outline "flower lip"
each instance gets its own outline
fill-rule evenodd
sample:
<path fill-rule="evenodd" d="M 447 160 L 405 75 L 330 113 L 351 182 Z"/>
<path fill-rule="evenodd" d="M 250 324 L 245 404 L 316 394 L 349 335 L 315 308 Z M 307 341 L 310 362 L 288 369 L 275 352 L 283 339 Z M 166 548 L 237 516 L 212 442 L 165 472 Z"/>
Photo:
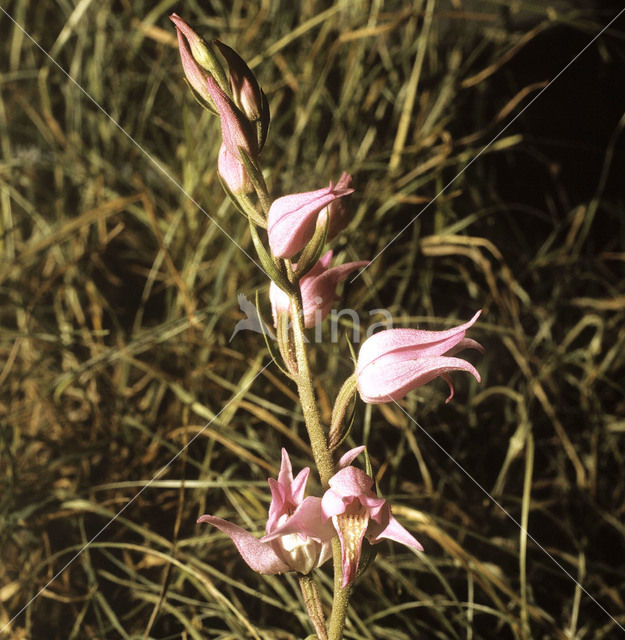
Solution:
<path fill-rule="evenodd" d="M 373 491 L 373 479 L 363 471 L 353 466 L 343 466 L 329 481 L 329 488 L 321 499 L 322 518 L 331 521 L 339 537 L 341 548 L 343 577 L 342 586 L 349 584 L 356 576 L 362 548 L 362 543 L 365 538 L 372 544 L 376 544 L 385 538 L 396 541 L 422 552 L 423 547 L 392 515 L 390 506 L 386 500 L 377 496 Z M 340 462 L 351 461 L 363 448 L 357 448 L 348 452 Z"/>

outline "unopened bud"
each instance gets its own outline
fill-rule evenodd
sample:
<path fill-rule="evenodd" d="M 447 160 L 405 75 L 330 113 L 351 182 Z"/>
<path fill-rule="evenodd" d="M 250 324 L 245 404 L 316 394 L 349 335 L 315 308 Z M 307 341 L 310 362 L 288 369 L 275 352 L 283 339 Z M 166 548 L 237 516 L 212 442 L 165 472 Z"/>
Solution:
<path fill-rule="evenodd" d="M 198 64 L 193 57 L 190 51 L 187 43 L 181 31 L 177 29 L 178 42 L 180 55 L 184 73 L 189 83 L 196 93 L 216 112 L 217 109 L 208 89 L 207 81 L 208 75 Z"/>
<path fill-rule="evenodd" d="M 217 40 L 213 41 L 228 63 L 230 85 L 235 102 L 251 122 L 260 119 L 261 109 L 261 94 L 259 85 L 254 75 L 248 66 L 238 53 L 230 47 Z"/>
<path fill-rule="evenodd" d="M 247 172 L 245 168 L 239 159 L 231 154 L 222 142 L 218 156 L 218 172 L 224 182 L 232 194 L 236 195 L 242 193 L 251 193 L 254 189 Z"/>
<path fill-rule="evenodd" d="M 350 424 L 346 424 L 346 415 L 348 410 L 357 391 L 357 379 L 355 373 L 345 381 L 338 394 L 332 412 L 330 428 L 328 436 L 328 443 L 330 450 L 336 449 L 348 434 L 349 430 Z"/>
<path fill-rule="evenodd" d="M 179 32 L 183 35 L 187 42 L 192 56 L 199 66 L 215 78 L 220 86 L 225 89 L 227 85 L 227 79 L 222 65 L 212 47 L 203 40 L 181 17 L 174 13 L 170 17 Z"/>
<path fill-rule="evenodd" d="M 270 121 L 270 115 L 268 102 L 254 74 L 238 53 L 230 47 L 215 39 L 215 44 L 219 49 L 228 64 L 230 85 L 233 97 L 236 104 L 251 122 L 256 123 L 259 149 L 263 147 Z"/>

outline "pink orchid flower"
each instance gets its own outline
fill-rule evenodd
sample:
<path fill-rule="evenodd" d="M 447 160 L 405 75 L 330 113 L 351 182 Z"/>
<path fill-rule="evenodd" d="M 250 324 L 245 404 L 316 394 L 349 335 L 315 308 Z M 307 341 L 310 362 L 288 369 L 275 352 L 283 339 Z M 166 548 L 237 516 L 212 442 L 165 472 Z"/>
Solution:
<path fill-rule="evenodd" d="M 351 194 L 355 190 L 343 186 L 335 185 L 331 181 L 329 186 L 315 191 L 291 194 L 281 197 L 273 201 L 268 214 L 268 229 L 269 243 L 274 256 L 281 258 L 290 258 L 303 249 L 313 236 L 318 216 L 323 209 L 341 197 Z"/>
<path fill-rule="evenodd" d="M 484 352 L 483 347 L 476 341 L 465 337 L 466 330 L 475 323 L 482 311 L 478 311 L 471 320 L 464 324 L 445 331 L 428 331 L 409 329 L 390 329 L 374 334 L 365 341 L 360 348 L 356 369 L 358 387 L 362 400 L 367 403 L 383 403 L 401 399 L 410 391 L 431 381 L 440 375 L 447 383 L 451 392 L 445 402 L 450 402 L 454 394 L 454 388 L 448 373 L 455 370 L 462 370 L 471 373 L 479 383 L 480 375 L 473 365 L 462 359 L 450 356 L 468 347 Z"/>
<path fill-rule="evenodd" d="M 304 498 L 305 488 L 310 469 L 305 467 L 294 479 L 290 460 L 287 451 L 282 449 L 281 469 L 277 480 L 269 479 L 269 484 L 272 496 L 266 527 L 266 537 L 259 539 L 240 527 L 220 518 L 206 514 L 200 517 L 197 522 L 211 524 L 230 537 L 248 566 L 261 574 L 275 574 L 293 570 L 306 575 L 313 569 L 322 565 L 331 555 L 330 540 L 334 533 L 333 528 L 321 520 L 321 499 L 313 497 Z"/>
<path fill-rule="evenodd" d="M 423 547 L 392 515 L 390 506 L 387 501 L 378 497 L 372 490 L 374 480 L 360 469 L 348 465 L 365 447 L 359 447 L 346 453 L 339 462 L 340 469 L 329 481 L 329 488 L 322 497 L 321 509 L 325 520 L 331 520 L 340 540 L 342 556 L 342 587 L 347 586 L 356 576 L 361 553 L 363 539 L 366 537 L 370 544 L 377 544 L 384 538 L 392 540 L 421 551 Z"/>
<path fill-rule="evenodd" d="M 367 261 L 350 262 L 336 267 L 328 268 L 333 254 L 331 250 L 322 256 L 307 274 L 302 277 L 299 283 L 302 298 L 304 327 L 311 328 L 321 323 L 328 314 L 336 297 L 336 286 L 346 278 L 349 273 L 367 265 Z M 274 321 L 274 326 L 278 326 L 278 315 L 289 311 L 289 296 L 273 282 L 270 285 L 269 293 Z"/>

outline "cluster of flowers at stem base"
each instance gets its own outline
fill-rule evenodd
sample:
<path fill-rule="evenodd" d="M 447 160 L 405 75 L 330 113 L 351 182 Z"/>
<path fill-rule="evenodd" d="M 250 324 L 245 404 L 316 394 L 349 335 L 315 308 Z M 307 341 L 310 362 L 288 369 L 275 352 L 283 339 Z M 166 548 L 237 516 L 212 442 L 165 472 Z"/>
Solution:
<path fill-rule="evenodd" d="M 358 447 L 347 452 L 338 463 L 339 471 L 329 480 L 329 487 L 322 497 L 304 496 L 310 469 L 306 466 L 294 479 L 289 454 L 283 449 L 280 473 L 277 480 L 268 479 L 272 497 L 265 530 L 267 534 L 260 539 L 238 526 L 208 513 L 200 517 L 197 523 L 207 523 L 216 527 L 231 538 L 245 562 L 255 571 L 264 574 L 275 574 L 290 571 L 306 574 L 323 564 L 331 555 L 331 539 L 337 534 L 341 545 L 343 574 L 342 587 L 347 586 L 355 578 L 361 554 L 362 544 L 365 537 L 372 545 L 388 538 L 420 551 L 424 548 L 392 515 L 390 505 L 372 491 L 373 479 L 361 470 L 349 464 L 365 447 Z"/>

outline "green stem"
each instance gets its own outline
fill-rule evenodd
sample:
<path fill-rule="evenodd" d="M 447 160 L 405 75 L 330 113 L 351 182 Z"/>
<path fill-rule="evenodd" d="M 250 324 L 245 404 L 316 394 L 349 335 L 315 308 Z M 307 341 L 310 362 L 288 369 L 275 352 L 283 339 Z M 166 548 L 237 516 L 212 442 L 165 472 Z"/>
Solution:
<path fill-rule="evenodd" d="M 327 489 L 329 481 L 334 472 L 334 464 L 325 433 L 322 427 L 314 391 L 308 359 L 304 330 L 302 302 L 298 292 L 290 295 L 291 303 L 291 317 L 293 332 L 293 338 L 297 364 L 297 374 L 295 378 L 302 407 L 303 414 L 313 453 L 323 489 Z M 328 640 L 341 640 L 351 591 L 350 584 L 345 588 L 341 588 L 342 578 L 342 557 L 340 540 L 335 536 L 332 541 L 334 573 L 334 593 Z"/>
<path fill-rule="evenodd" d="M 291 317 L 296 358 L 298 369 L 296 380 L 304 418 L 310 441 L 314 458 L 320 477 L 323 489 L 327 489 L 329 479 L 333 476 L 334 468 L 331 454 L 328 447 L 326 436 L 322 427 L 314 391 L 309 365 L 304 332 L 302 304 L 299 294 L 291 294 Z"/>
<path fill-rule="evenodd" d="M 313 579 L 310 575 L 300 575 L 298 578 L 304 599 L 305 605 L 309 616 L 316 632 L 318 640 L 328 640 L 324 615 L 317 587 Z"/>
<path fill-rule="evenodd" d="M 332 541 L 334 570 L 334 584 L 333 603 L 328 632 L 328 640 L 340 640 L 343 636 L 343 632 L 351 591 L 351 584 L 347 585 L 344 589 L 341 585 L 342 581 L 342 564 L 341 547 L 339 539 L 335 536 Z"/>

